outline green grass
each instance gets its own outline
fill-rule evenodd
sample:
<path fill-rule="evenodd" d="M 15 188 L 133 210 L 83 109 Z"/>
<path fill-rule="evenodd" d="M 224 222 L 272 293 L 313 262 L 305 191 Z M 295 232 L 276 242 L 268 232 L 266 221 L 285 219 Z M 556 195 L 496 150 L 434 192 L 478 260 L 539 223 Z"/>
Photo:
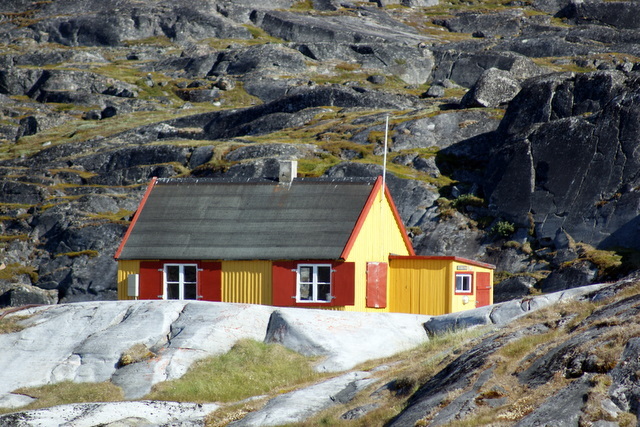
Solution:
<path fill-rule="evenodd" d="M 27 406 L 20 408 L 20 410 L 30 410 L 50 407 L 65 404 L 87 402 L 106 402 L 121 401 L 125 399 L 122 390 L 110 382 L 96 383 L 76 383 L 69 381 L 65 381 L 60 383 L 35 387 L 17 389 L 14 393 L 26 395 L 38 399 Z M 8 409 L 0 409 L 0 413 L 13 411 Z"/>
<path fill-rule="evenodd" d="M 555 330 L 544 334 L 527 335 L 517 340 L 511 342 L 507 344 L 498 351 L 498 354 L 511 361 L 517 361 L 525 355 L 532 352 L 539 345 L 552 341 L 557 334 Z"/>
<path fill-rule="evenodd" d="M 161 400 L 199 402 L 231 402 L 271 392 L 286 391 L 292 386 L 314 380 L 321 376 L 312 369 L 311 360 L 276 344 L 266 344 L 251 340 L 241 340 L 228 353 L 199 361 L 180 379 L 157 384 L 146 399 Z"/>
<path fill-rule="evenodd" d="M 94 258 L 98 256 L 100 252 L 93 250 L 82 250 L 84 251 L 79 251 L 62 253 L 56 254 L 55 257 L 61 257 L 65 256 L 70 258 L 74 258 L 82 256 L 86 256 L 89 258 Z"/>
<path fill-rule="evenodd" d="M 19 263 L 12 263 L 7 265 L 6 264 L 6 268 L 0 270 L 0 280 L 12 281 L 16 278 L 22 275 L 29 275 L 33 283 L 37 282 L 38 276 L 35 267 L 23 265 Z M 2 247 L 2 243 L 0 240 L 0 247 Z"/>

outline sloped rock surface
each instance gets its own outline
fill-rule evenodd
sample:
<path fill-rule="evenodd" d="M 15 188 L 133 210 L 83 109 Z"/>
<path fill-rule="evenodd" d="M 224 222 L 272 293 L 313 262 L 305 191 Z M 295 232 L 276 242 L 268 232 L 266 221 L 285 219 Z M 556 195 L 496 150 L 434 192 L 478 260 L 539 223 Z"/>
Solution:
<path fill-rule="evenodd" d="M 270 400 L 265 407 L 248 415 L 241 420 L 230 424 L 232 426 L 275 426 L 302 421 L 323 410 L 341 403 L 348 403 L 361 390 L 373 382 L 368 373 L 356 371 L 320 383 L 304 389 L 287 393 Z"/>
<path fill-rule="evenodd" d="M 160 301 L 121 301 L 111 302 L 66 304 L 29 309 L 30 317 L 20 322 L 26 328 L 20 332 L 0 335 L 0 360 L 6 369 L 0 375 L 0 408 L 15 401 L 11 392 L 20 387 L 29 387 L 65 381 L 86 382 L 111 381 L 122 388 L 126 398 L 135 399 L 148 394 L 155 383 L 181 377 L 195 360 L 209 356 L 225 353 L 240 339 L 275 342 L 306 355 L 324 356 L 315 369 L 332 372 L 346 370 L 366 360 L 388 356 L 407 349 L 427 340 L 422 324 L 429 316 L 394 314 L 351 313 L 300 309 L 277 309 L 267 306 L 200 302 Z M 158 357 L 132 364 L 120 364 L 120 357 L 135 344 L 143 344 Z M 55 335 L 57 339 L 53 342 L 48 338 Z"/>
<path fill-rule="evenodd" d="M 191 425 L 201 425 L 205 416 L 219 407 L 215 404 L 202 404 L 155 401 L 94 403 L 63 405 L 41 410 L 28 411 L 0 416 L 0 422 L 6 425 L 21 426 L 25 427 L 49 425 L 63 425 L 71 423 L 78 426 L 103 425 L 164 425 L 168 424 Z"/>
<path fill-rule="evenodd" d="M 14 389 L 64 381 L 89 382 L 113 381 L 122 387 L 129 398 L 138 398 L 148 393 L 154 383 L 181 376 L 194 361 L 208 355 L 224 353 L 229 350 L 235 341 L 244 338 L 263 340 L 271 309 L 260 306 L 236 306 L 175 302 L 101 302 L 54 306 L 47 308 L 33 309 L 34 315 L 24 322 L 26 329 L 18 333 L 1 335 L 2 347 L 11 350 L 0 353 L 5 368 L 0 392 L 4 399 Z M 138 343 L 142 343 L 156 353 L 162 350 L 163 356 L 158 359 L 119 368 L 119 358 L 126 350 Z M 48 340 L 52 336 L 57 336 L 55 342 Z"/>
<path fill-rule="evenodd" d="M 640 36 L 630 17 L 638 7 L 632 2 L 538 0 L 526 3 L 513 2 L 491 11 L 450 7 L 430 0 L 394 0 L 358 2 L 323 0 L 301 3 L 290 0 L 185 2 L 175 0 L 129 3 L 113 0 L 31 2 L 12 0 L 0 5 L 0 156 L 1 199 L 2 233 L 11 236 L 2 254 L 10 263 L 32 270 L 4 282 L 31 284 L 58 291 L 61 301 L 115 299 L 115 263 L 110 258 L 151 176 L 275 176 L 275 158 L 284 155 L 281 149 L 259 157 L 243 150 L 227 158 L 228 151 L 238 145 L 267 141 L 317 143 L 321 151 L 302 150 L 290 155 L 318 164 L 313 176 L 344 160 L 380 163 L 384 148 L 380 142 L 384 115 L 391 115 L 392 170 L 419 180 L 392 188 L 419 254 L 454 254 L 487 260 L 492 242 L 488 217 L 513 222 L 523 230 L 533 223 L 536 233 L 519 240 L 541 245 L 565 225 L 573 237 L 601 247 L 636 247 L 636 219 L 633 107 Z M 468 193 L 487 201 L 480 209 L 463 209 L 447 219 L 436 202 L 440 196 L 450 200 Z M 111 194 L 112 204 L 97 212 L 75 198 L 92 193 Z M 511 262 L 509 257 L 496 257 L 499 269 L 527 271 L 537 268 L 525 262 Z M 375 167 L 338 166 L 327 173 L 378 173 Z M 554 70 L 600 70 L 594 73 L 549 74 Z M 100 273 L 109 278 L 110 285 L 98 281 Z M 521 85 L 523 96 L 511 99 Z M 606 177 L 590 185 L 591 176 Z"/>
<path fill-rule="evenodd" d="M 170 0 L 151 5 L 140 5 L 134 6 L 122 3 L 118 4 L 119 9 L 117 15 L 112 12 L 113 3 L 95 1 L 87 2 L 57 2 L 39 4 L 34 14 L 35 18 L 44 17 L 29 28 L 34 31 L 46 34 L 48 41 L 70 46 L 86 45 L 91 46 L 116 46 L 127 40 L 163 36 L 181 42 L 208 37 L 235 38 L 249 38 L 249 32 L 216 12 L 212 5 L 208 4 L 203 7 L 191 7 L 183 2 Z"/>
<path fill-rule="evenodd" d="M 411 43 L 417 44 L 428 39 L 418 34 L 413 28 L 402 24 L 390 18 L 385 12 L 372 9 L 361 10 L 359 18 L 348 16 L 328 16 L 321 18 L 301 15 L 288 12 L 272 11 L 264 13 L 256 22 L 271 35 L 289 41 L 302 43 L 307 42 L 357 43 L 393 42 L 399 44 Z"/>
<path fill-rule="evenodd" d="M 539 238 L 553 238 L 561 227 L 577 240 L 595 245 L 636 247 L 636 243 L 627 237 L 632 235 L 637 214 L 636 173 L 638 161 L 630 145 L 635 126 L 636 104 L 634 94 L 637 90 L 638 77 L 634 74 L 627 76 L 619 72 L 597 72 L 581 75 L 559 75 L 531 80 L 512 102 L 499 129 L 504 137 L 504 143 L 497 146 L 488 169 L 490 174 L 485 191 L 501 212 L 519 223 L 526 223 L 528 215 L 533 215 Z"/>
<path fill-rule="evenodd" d="M 428 340 L 422 323 L 430 324 L 439 317 L 392 314 L 361 313 L 202 302 L 156 301 L 124 301 L 109 303 L 84 303 L 34 308 L 9 315 L 30 314 L 20 322 L 25 330 L 0 336 L 0 360 L 7 369 L 0 372 L 0 407 L 16 407 L 28 404 L 32 399 L 10 393 L 13 388 L 65 381 L 111 381 L 122 387 L 129 398 L 143 397 L 153 383 L 181 376 L 192 363 L 203 357 L 228 351 L 237 340 L 246 338 L 280 343 L 296 351 L 321 357 L 317 368 L 321 370 L 346 369 L 364 361 L 388 356 Z M 389 425 L 410 425 L 426 417 L 436 425 L 469 416 L 490 397 L 485 393 L 495 369 L 487 365 L 489 355 L 516 339 L 549 332 L 564 322 L 534 325 L 514 332 L 496 332 L 482 338 L 477 345 L 456 357 L 447 358 L 440 371 L 419 389 L 409 402 L 409 406 Z M 353 371 L 274 397 L 262 408 L 250 413 L 235 425 L 276 425 L 303 421 L 323 410 L 336 405 L 350 405 L 390 367 L 384 365 L 369 371 Z M 205 414 L 218 408 L 216 404 L 200 405 L 141 401 L 137 402 L 76 404 L 35 411 L 18 412 L 0 417 L 0 421 L 19 422 L 26 426 L 37 425 L 44 419 L 69 420 L 94 425 L 105 422 L 200 423 Z M 618 324 L 613 319 L 635 316 L 639 299 L 635 296 L 604 307 L 583 321 L 588 332 L 559 345 L 547 356 L 540 357 L 517 377 L 536 388 L 539 371 L 548 376 L 579 359 L 573 350 L 587 340 L 604 336 Z M 478 318 L 504 325 L 523 315 L 558 301 L 568 302 L 576 299 L 610 297 L 634 282 L 632 278 L 606 287 L 596 286 L 459 313 L 456 318 L 440 316 L 442 331 L 478 325 L 472 320 Z M 632 399 L 628 371 L 634 367 L 630 363 L 612 372 L 616 387 L 611 403 L 619 411 L 625 411 L 622 399 Z M 129 364 L 121 363 L 121 352 L 141 343 L 152 353 L 151 358 Z M 582 357 L 582 371 L 572 371 L 578 377 L 606 366 L 595 357 Z M 386 384 L 368 397 L 375 400 L 385 390 L 400 392 L 400 385 Z M 41 338 L 54 333 L 61 338 L 54 342 Z M 455 393 L 458 397 L 447 403 L 449 393 Z M 504 405 L 508 399 L 503 396 L 496 405 Z M 52 331 L 62 327 L 65 334 Z M 625 358 L 633 351 L 631 344 Z"/>
<path fill-rule="evenodd" d="M 340 371 L 352 368 L 374 354 L 383 357 L 389 356 L 393 353 L 411 348 L 420 342 L 424 342 L 426 337 L 420 323 L 427 321 L 429 316 L 378 313 L 349 313 L 348 317 L 349 321 L 345 330 L 343 325 L 346 319 L 344 313 L 309 310 L 287 311 L 274 311 L 271 318 L 265 341 L 281 344 L 304 355 L 311 356 L 325 355 L 328 357 L 316 366 L 317 371 Z M 328 329 L 333 331 L 331 337 L 320 332 Z M 371 335 L 371 328 L 377 331 L 375 335 Z M 354 329 L 355 324 L 361 326 Z"/>
<path fill-rule="evenodd" d="M 567 330 L 568 336 L 543 351 L 532 350 L 519 362 L 523 365 L 511 374 L 517 376 L 524 389 L 531 393 L 538 387 L 547 386 L 554 376 L 562 376 L 571 380 L 566 386 L 560 387 L 543 402 L 537 402 L 527 410 L 527 416 L 517 415 L 522 408 L 523 401 L 511 401 L 507 390 L 488 381 L 488 377 L 500 362 L 491 356 L 510 343 L 520 339 L 550 332 L 554 329 L 563 328 L 570 318 L 557 321 L 540 322 L 513 332 L 496 332 L 482 338 L 478 344 L 446 364 L 440 371 L 420 387 L 409 400 L 407 408 L 388 424 L 392 426 L 413 426 L 417 422 L 437 425 L 454 420 L 479 420 L 474 417 L 475 404 L 489 404 L 490 396 L 499 396 L 496 406 L 503 409 L 496 413 L 516 425 L 573 425 L 593 419 L 593 410 L 586 407 L 588 396 L 597 396 L 597 405 L 602 405 L 599 410 L 608 412 L 613 421 L 622 411 L 638 412 L 630 403 L 637 390 L 623 372 L 629 373 L 635 367 L 634 362 L 626 363 L 637 343 L 635 338 L 630 338 L 620 360 L 613 361 L 595 349 L 609 341 L 618 321 L 635 323 L 637 319 L 638 295 L 598 309 L 590 316 Z M 607 293 L 626 284 L 621 282 L 611 287 L 592 287 L 583 294 L 583 298 L 596 298 L 602 292 Z M 610 375 L 613 385 L 602 395 L 594 376 L 598 372 L 601 376 Z M 495 307 L 508 307 L 508 302 Z M 458 396 L 449 402 L 451 394 Z"/>

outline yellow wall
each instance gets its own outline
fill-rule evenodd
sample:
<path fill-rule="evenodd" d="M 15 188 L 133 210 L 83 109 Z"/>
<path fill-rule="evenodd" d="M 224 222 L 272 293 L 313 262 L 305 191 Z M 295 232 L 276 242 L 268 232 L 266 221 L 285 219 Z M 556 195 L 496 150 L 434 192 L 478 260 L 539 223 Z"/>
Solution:
<path fill-rule="evenodd" d="M 493 281 L 493 270 L 490 268 L 451 259 L 425 258 L 392 259 L 390 263 L 389 287 L 390 291 L 389 306 L 390 311 L 416 314 L 437 315 L 468 310 L 476 308 L 477 294 L 477 273 L 485 272 L 490 274 L 490 285 Z M 456 273 L 468 273 L 473 275 L 473 293 L 455 295 L 455 279 Z M 493 303 L 493 294 L 491 290 L 489 304 Z"/>
<path fill-rule="evenodd" d="M 127 281 L 128 275 L 133 274 L 139 274 L 139 261 L 123 260 L 118 260 L 117 288 L 118 300 L 132 300 L 136 298 L 132 297 L 127 297 Z"/>
<path fill-rule="evenodd" d="M 272 301 L 272 287 L 271 278 L 272 274 L 270 261 L 222 261 L 222 302 L 231 302 L 271 305 Z"/>
<path fill-rule="evenodd" d="M 451 312 L 458 312 L 476 308 L 476 284 L 475 271 L 477 271 L 478 267 L 464 264 L 459 262 L 451 261 L 452 267 L 452 271 L 450 276 L 447 281 L 449 288 L 452 290 L 451 295 Z M 473 293 L 469 294 L 455 294 L 455 277 L 456 273 L 468 273 L 473 275 Z"/>
<path fill-rule="evenodd" d="M 390 203 L 386 197 L 382 198 L 378 194 L 360 231 L 345 261 L 356 263 L 355 270 L 356 281 L 355 296 L 355 305 L 344 307 L 348 311 L 389 312 L 389 292 L 387 292 L 387 308 L 366 308 L 366 262 L 389 262 L 389 254 L 404 255 L 409 255 L 402 233 L 401 229 L 395 221 Z M 387 283 L 387 291 L 390 288 Z"/>
<path fill-rule="evenodd" d="M 408 259 L 392 259 L 389 278 L 390 288 L 389 308 L 391 312 L 397 312 L 417 314 L 439 315 L 451 312 L 451 296 L 453 292 L 451 287 L 446 285 L 451 274 L 451 260 L 428 260 L 428 268 L 423 260 L 407 258 Z"/>
<path fill-rule="evenodd" d="M 491 275 L 491 285 L 493 285 L 493 270 L 475 265 L 470 265 L 459 262 L 452 262 L 452 267 L 453 269 L 449 280 L 451 289 L 455 291 L 455 273 L 469 273 L 473 274 L 473 294 L 468 294 L 467 303 L 465 303 L 465 295 L 455 295 L 455 292 L 452 292 L 452 303 L 451 312 L 463 311 L 476 308 L 477 292 L 477 279 L 476 274 L 479 272 L 489 272 Z M 493 303 L 493 292 L 490 292 L 490 303 Z"/>

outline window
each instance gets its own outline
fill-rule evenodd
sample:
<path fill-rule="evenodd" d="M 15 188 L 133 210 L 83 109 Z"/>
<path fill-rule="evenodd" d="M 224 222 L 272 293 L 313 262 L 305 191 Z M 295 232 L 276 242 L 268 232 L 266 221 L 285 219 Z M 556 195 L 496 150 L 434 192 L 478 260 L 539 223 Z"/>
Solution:
<path fill-rule="evenodd" d="M 272 305 L 277 306 L 306 306 L 315 305 L 339 307 L 353 305 L 355 304 L 355 263 L 351 262 L 331 261 L 322 262 L 306 261 L 274 261 L 272 265 Z M 302 283 L 302 292 L 301 293 L 300 276 L 301 267 L 305 276 L 312 279 Z M 317 279 L 314 286 L 313 280 L 315 270 L 316 277 L 320 279 L 320 287 Z M 322 281 L 323 277 L 330 279 Z"/>
<path fill-rule="evenodd" d="M 165 292 L 164 294 L 166 299 L 174 300 L 197 299 L 197 277 L 198 267 L 194 264 L 165 264 Z"/>
<path fill-rule="evenodd" d="M 300 264 L 297 270 L 297 302 L 331 302 L 331 276 L 332 270 L 331 265 L 315 264 Z"/>
<path fill-rule="evenodd" d="M 472 274 L 456 274 L 455 279 L 456 277 L 455 286 L 455 293 L 465 293 L 469 294 L 472 293 Z"/>

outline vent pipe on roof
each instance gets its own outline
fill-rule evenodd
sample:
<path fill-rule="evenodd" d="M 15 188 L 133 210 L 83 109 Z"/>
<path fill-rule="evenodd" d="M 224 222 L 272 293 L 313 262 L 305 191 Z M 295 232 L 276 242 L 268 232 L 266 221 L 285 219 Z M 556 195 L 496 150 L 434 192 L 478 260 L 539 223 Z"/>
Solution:
<path fill-rule="evenodd" d="M 297 176 L 297 160 L 281 160 L 280 163 L 279 173 L 278 178 L 279 182 L 288 184 L 292 182 Z"/>

